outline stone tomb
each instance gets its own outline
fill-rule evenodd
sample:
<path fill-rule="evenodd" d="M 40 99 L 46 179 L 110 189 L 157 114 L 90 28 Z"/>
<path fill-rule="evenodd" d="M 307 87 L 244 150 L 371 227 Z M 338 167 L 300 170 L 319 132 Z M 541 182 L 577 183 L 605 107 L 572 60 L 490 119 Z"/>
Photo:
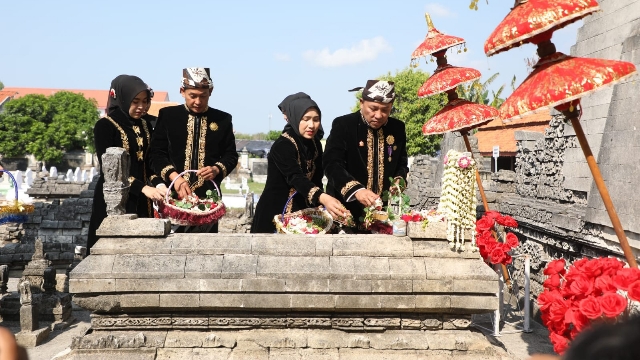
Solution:
<path fill-rule="evenodd" d="M 114 358 L 128 355 L 143 359 L 203 358 L 237 359 L 300 358 L 358 358 L 384 356 L 395 359 L 410 359 L 434 355 L 444 358 L 508 358 L 502 349 L 492 346 L 482 334 L 470 328 L 471 314 L 493 312 L 497 307 L 498 276 L 474 253 L 456 253 L 449 250 L 442 227 L 437 227 L 437 234 L 422 231 L 423 239 L 380 235 L 355 236 L 351 235 L 299 236 L 244 234 L 174 234 L 164 237 L 112 237 L 100 239 L 89 256 L 71 272 L 69 285 L 76 304 L 92 311 L 92 333 L 74 339 L 68 359 Z"/>

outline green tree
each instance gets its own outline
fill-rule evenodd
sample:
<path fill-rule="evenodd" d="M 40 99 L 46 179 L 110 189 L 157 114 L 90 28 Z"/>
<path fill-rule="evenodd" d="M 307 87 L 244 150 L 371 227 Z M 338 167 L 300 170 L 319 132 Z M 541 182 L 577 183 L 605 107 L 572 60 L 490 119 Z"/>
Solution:
<path fill-rule="evenodd" d="M 48 97 L 41 95 L 29 95 L 8 102 L 5 107 L 5 111 L 0 115 L 0 152 L 7 156 L 22 156 L 28 153 L 32 154 L 39 160 L 50 162 L 59 161 L 67 150 L 85 149 L 90 152 L 94 152 L 93 137 L 93 127 L 99 116 L 95 101 L 85 99 L 83 95 L 62 91 Z"/>
<path fill-rule="evenodd" d="M 428 78 L 429 74 L 420 70 L 415 70 L 411 68 L 406 68 L 392 75 L 390 72 L 378 78 L 381 80 L 394 81 L 395 85 L 396 97 L 392 111 L 391 116 L 404 122 L 406 126 L 407 142 L 407 152 L 409 156 L 424 154 L 434 155 L 439 149 L 442 135 L 423 136 L 422 131 L 423 125 L 438 111 L 443 107 L 446 102 L 446 94 L 441 94 L 426 98 L 418 98 L 417 91 Z M 358 111 L 360 107 L 359 100 L 361 96 L 360 91 L 356 95 L 357 99 L 356 104 L 352 111 Z"/>
<path fill-rule="evenodd" d="M 281 136 L 282 131 L 276 130 L 271 130 L 267 133 L 266 138 L 266 140 L 271 140 L 275 141 L 276 140 Z"/>
<path fill-rule="evenodd" d="M 4 84 L 0 81 L 0 89 L 1 91 L 4 87 Z"/>
<path fill-rule="evenodd" d="M 457 90 L 459 97 L 463 98 L 467 100 L 481 104 L 488 105 L 497 108 L 499 108 L 505 100 L 501 95 L 504 90 L 505 85 L 503 85 L 496 91 L 491 90 L 491 98 L 489 95 L 489 87 L 496 79 L 499 75 L 499 73 L 495 73 L 486 80 L 485 82 L 481 83 L 480 80 L 476 80 L 469 84 L 459 86 Z M 511 83 L 512 90 L 515 89 L 516 76 L 513 76 Z"/>

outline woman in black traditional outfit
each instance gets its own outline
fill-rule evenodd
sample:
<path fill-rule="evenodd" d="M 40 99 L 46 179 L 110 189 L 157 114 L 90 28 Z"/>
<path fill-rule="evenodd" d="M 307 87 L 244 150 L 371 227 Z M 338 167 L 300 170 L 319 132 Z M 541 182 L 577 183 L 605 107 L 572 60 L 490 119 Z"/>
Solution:
<path fill-rule="evenodd" d="M 128 75 L 120 75 L 112 81 L 109 96 L 107 115 L 96 122 L 94 129 L 94 140 L 97 156 L 100 166 L 100 176 L 94 191 L 93 207 L 89 230 L 87 245 L 88 253 L 97 240 L 96 230 L 107 215 L 106 206 L 103 192 L 104 178 L 102 166 L 102 156 L 108 147 L 122 147 L 130 154 L 129 185 L 129 194 L 126 206 L 126 212 L 136 214 L 140 217 L 153 217 L 152 200 L 162 201 L 166 191 L 166 186 L 154 187 L 147 184 L 161 185 L 162 181 L 150 170 L 149 163 L 148 148 L 150 144 L 152 128 L 147 120 L 142 119 L 150 98 L 150 89 L 140 78 Z"/>
<path fill-rule="evenodd" d="M 324 193 L 322 181 L 322 146 L 316 135 L 320 127 L 320 110 L 316 103 L 307 95 L 302 92 L 286 98 L 280 105 L 281 109 L 287 117 L 288 123 L 280 136 L 274 143 L 268 155 L 268 169 L 266 185 L 257 206 L 251 230 L 252 233 L 275 233 L 276 229 L 273 220 L 275 215 L 282 213 L 288 199 L 296 190 L 298 192 L 287 207 L 286 212 L 291 212 L 310 207 L 324 205 L 333 217 L 337 215 L 344 216 L 345 209 L 340 201 Z"/>

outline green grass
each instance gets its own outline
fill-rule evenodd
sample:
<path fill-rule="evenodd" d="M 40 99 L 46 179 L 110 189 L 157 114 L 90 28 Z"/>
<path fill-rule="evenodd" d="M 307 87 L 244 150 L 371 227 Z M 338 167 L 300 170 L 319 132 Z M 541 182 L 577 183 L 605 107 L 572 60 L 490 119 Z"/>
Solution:
<path fill-rule="evenodd" d="M 265 184 L 261 183 L 257 183 L 252 181 L 248 181 L 248 184 L 250 191 L 256 194 L 260 194 L 264 191 Z M 234 189 L 229 190 L 225 188 L 225 183 L 223 180 L 222 184 L 221 189 L 220 189 L 223 194 L 238 194 L 238 190 Z"/>

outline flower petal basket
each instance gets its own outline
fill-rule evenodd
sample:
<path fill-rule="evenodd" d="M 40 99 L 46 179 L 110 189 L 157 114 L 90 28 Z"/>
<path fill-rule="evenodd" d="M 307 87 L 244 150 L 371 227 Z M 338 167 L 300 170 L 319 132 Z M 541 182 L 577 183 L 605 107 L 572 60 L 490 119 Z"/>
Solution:
<path fill-rule="evenodd" d="M 33 213 L 34 209 L 34 205 L 21 203 L 18 199 L 18 188 L 17 183 L 13 175 L 7 171 L 2 171 L 9 176 L 14 186 L 15 196 L 15 200 L 0 200 L 0 224 L 11 223 L 23 223 L 27 221 L 29 214 Z"/>
<path fill-rule="evenodd" d="M 321 207 L 315 208 L 308 208 L 287 214 L 285 213 L 289 203 L 298 192 L 294 192 L 287 201 L 284 207 L 282 214 L 274 216 L 274 223 L 278 233 L 285 234 L 326 234 L 333 227 L 333 219 L 327 210 Z M 304 224 L 305 221 L 307 225 Z"/>
<path fill-rule="evenodd" d="M 216 222 L 226 214 L 226 208 L 221 199 L 221 193 L 219 188 L 215 182 L 211 181 L 216 189 L 218 196 L 218 200 L 213 202 L 208 202 L 205 200 L 201 200 L 191 209 L 182 208 L 170 203 L 170 193 L 175 181 L 178 177 L 171 182 L 163 203 L 157 203 L 157 208 L 155 214 L 157 218 L 169 219 L 173 225 L 188 226 L 199 226 L 211 224 Z M 198 172 L 195 170 L 186 170 L 178 175 L 180 176 L 188 172 Z M 205 210 L 202 210 L 197 207 L 205 204 Z"/>

